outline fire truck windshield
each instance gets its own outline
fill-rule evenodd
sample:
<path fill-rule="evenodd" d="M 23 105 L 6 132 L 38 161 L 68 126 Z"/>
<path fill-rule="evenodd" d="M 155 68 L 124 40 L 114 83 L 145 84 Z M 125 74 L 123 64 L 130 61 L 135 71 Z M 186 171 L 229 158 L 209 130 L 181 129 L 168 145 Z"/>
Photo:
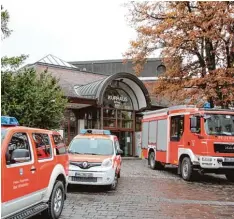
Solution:
<path fill-rule="evenodd" d="M 221 135 L 234 136 L 234 117 L 233 115 L 217 114 L 207 114 L 204 116 L 205 122 L 205 129 L 207 134 L 210 135 Z"/>

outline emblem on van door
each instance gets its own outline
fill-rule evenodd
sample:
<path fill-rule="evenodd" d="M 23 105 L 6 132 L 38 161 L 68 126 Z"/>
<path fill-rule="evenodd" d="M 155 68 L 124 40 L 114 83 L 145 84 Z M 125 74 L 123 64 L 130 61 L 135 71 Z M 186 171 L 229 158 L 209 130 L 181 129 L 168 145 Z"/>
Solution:
<path fill-rule="evenodd" d="M 20 175 L 23 175 L 23 168 L 20 168 L 19 171 Z"/>
<path fill-rule="evenodd" d="M 83 162 L 83 168 L 87 168 L 88 167 L 88 163 L 87 162 Z"/>

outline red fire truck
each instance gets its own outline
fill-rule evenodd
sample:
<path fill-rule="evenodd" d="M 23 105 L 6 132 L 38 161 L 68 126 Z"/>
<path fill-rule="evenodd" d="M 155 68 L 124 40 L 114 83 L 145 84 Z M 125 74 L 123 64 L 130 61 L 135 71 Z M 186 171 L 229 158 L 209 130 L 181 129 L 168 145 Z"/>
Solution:
<path fill-rule="evenodd" d="M 194 175 L 198 172 L 202 174 L 207 173 L 225 174 L 227 179 L 233 182 L 234 180 L 234 110 L 208 109 L 204 109 L 184 105 L 186 106 L 176 106 L 164 109 L 147 112 L 143 113 L 142 128 L 142 149 L 143 157 L 148 159 L 148 164 L 153 169 L 160 169 L 168 165 L 175 165 L 178 170 L 178 174 L 180 174 L 184 180 L 188 181 L 192 180 Z"/>

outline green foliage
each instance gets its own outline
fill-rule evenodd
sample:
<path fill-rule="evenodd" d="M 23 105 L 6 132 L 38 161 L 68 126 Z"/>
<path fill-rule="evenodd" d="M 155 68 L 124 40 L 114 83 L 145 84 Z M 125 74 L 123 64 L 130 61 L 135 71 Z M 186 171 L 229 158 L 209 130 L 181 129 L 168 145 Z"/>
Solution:
<path fill-rule="evenodd" d="M 11 31 L 8 27 L 9 18 L 10 18 L 9 14 L 7 10 L 4 10 L 3 6 L 1 4 L 1 30 L 2 34 L 1 38 L 3 39 L 7 37 L 11 34 L 12 30 Z"/>
<path fill-rule="evenodd" d="M 22 56 L 17 56 L 8 58 L 8 57 L 5 56 L 1 58 L 1 66 L 4 71 L 5 69 L 5 71 L 14 69 L 14 70 L 21 66 L 23 62 L 27 59 L 28 56 L 26 55 L 20 55 Z"/>
<path fill-rule="evenodd" d="M 2 72 L 1 77 L 2 82 L 1 91 L 1 100 L 2 104 L 1 111 L 2 115 L 7 115 L 16 117 L 19 121 L 21 125 L 48 129 L 54 129 L 59 128 L 63 115 L 67 101 L 64 97 L 63 93 L 61 89 L 58 84 L 58 80 L 52 76 L 46 71 L 39 74 L 32 68 L 25 68 L 17 72 L 8 71 Z"/>

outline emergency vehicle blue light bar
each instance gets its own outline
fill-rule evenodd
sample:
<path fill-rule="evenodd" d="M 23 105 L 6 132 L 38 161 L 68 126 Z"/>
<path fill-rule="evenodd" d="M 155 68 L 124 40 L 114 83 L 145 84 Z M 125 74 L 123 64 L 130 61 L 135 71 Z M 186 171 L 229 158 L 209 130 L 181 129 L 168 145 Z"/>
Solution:
<path fill-rule="evenodd" d="M 91 129 L 83 129 L 79 132 L 82 134 L 98 134 L 111 135 L 111 134 L 110 130 L 105 130 Z"/>
<path fill-rule="evenodd" d="M 3 125 L 10 126 L 18 126 L 19 124 L 18 120 L 14 117 L 5 116 L 1 116 L 1 125 L 5 126 Z"/>

